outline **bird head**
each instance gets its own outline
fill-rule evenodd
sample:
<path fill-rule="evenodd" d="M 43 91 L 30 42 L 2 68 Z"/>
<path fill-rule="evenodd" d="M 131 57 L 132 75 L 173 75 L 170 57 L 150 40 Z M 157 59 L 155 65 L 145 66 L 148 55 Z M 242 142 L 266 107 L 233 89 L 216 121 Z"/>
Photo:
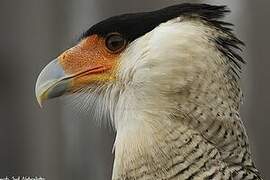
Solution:
<path fill-rule="evenodd" d="M 147 101 L 147 99 L 160 99 L 164 98 L 165 103 L 167 96 L 163 96 L 164 94 L 171 95 L 174 99 L 195 89 L 194 82 L 204 80 L 208 82 L 212 80 L 223 82 L 222 77 L 226 76 L 237 79 L 237 75 L 240 68 L 239 61 L 243 60 L 231 49 L 239 47 L 236 46 L 242 43 L 231 33 L 230 24 L 217 20 L 229 11 L 223 6 L 214 6 L 203 4 L 181 4 L 150 12 L 119 15 L 105 20 L 93 26 L 82 35 L 78 44 L 63 53 L 44 68 L 38 78 L 36 85 L 36 96 L 40 104 L 46 100 L 68 94 L 86 93 L 101 97 L 105 100 L 107 105 L 112 110 L 119 101 L 123 102 L 132 97 L 137 97 L 131 101 Z M 181 99 L 176 101 L 182 101 L 189 96 L 181 96 Z M 173 95 L 177 93 L 177 97 Z"/>

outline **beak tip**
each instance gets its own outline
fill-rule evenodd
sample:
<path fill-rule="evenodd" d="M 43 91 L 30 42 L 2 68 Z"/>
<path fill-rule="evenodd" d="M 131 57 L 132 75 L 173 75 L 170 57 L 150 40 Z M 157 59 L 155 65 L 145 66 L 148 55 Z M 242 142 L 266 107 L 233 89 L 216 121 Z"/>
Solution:
<path fill-rule="evenodd" d="M 42 93 L 41 92 L 38 87 L 36 83 L 35 91 L 36 99 L 40 108 L 44 107 L 42 106 L 44 99 L 44 94 Z"/>
<path fill-rule="evenodd" d="M 45 100 L 43 95 L 36 94 L 36 99 L 40 108 L 43 108 L 43 104 L 44 100 Z"/>
<path fill-rule="evenodd" d="M 37 100 L 40 108 L 42 109 L 43 107 L 42 103 L 43 103 L 41 99 L 38 98 Z"/>

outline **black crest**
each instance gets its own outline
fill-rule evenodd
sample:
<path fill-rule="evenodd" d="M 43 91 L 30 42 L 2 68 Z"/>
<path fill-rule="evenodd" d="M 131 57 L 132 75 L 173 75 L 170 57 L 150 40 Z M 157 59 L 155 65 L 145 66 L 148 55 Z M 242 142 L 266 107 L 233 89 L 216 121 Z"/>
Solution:
<path fill-rule="evenodd" d="M 205 4 L 194 4 L 186 3 L 168 7 L 155 11 L 130 14 L 125 14 L 112 17 L 102 21 L 93 26 L 82 35 L 82 39 L 91 35 L 96 34 L 105 38 L 109 33 L 116 32 L 120 33 L 129 43 L 136 39 L 140 37 L 153 29 L 162 23 L 180 16 L 193 17 L 195 16 L 200 18 L 214 28 L 221 30 L 226 36 L 216 38 L 212 39 L 216 44 L 217 47 L 224 56 L 226 56 L 229 61 L 233 71 L 236 76 L 238 76 L 238 74 L 241 70 L 241 64 L 246 62 L 236 53 L 235 49 L 240 49 L 238 45 L 244 45 L 232 32 L 231 28 L 232 24 L 218 20 L 223 17 L 226 13 L 230 12 L 226 6 L 217 6 Z"/>
<path fill-rule="evenodd" d="M 208 20 L 216 20 L 224 16 L 225 12 L 226 13 L 230 11 L 224 6 L 214 6 L 206 4 L 179 4 L 155 11 L 130 14 L 125 14 L 112 17 L 105 20 L 93 26 L 82 35 L 82 38 L 95 34 L 102 36 L 106 36 L 108 33 L 115 32 L 121 33 L 129 42 L 143 35 L 152 30 L 157 26 L 162 23 L 182 15 L 188 16 L 193 15 L 197 15 Z"/>

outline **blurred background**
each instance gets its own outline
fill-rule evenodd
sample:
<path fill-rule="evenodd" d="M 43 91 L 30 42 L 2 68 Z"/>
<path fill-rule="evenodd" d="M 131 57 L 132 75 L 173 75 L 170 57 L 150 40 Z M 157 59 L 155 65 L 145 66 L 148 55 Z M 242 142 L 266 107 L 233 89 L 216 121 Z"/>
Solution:
<path fill-rule="evenodd" d="M 112 148 L 114 137 L 113 131 L 105 127 L 99 127 L 91 118 L 79 115 L 70 108 L 67 100 L 54 100 L 46 104 L 44 108 L 40 109 L 35 99 L 34 89 L 36 78 L 43 67 L 67 48 L 71 47 L 83 31 L 87 30 L 90 26 L 103 19 L 121 13 L 154 10 L 162 7 L 188 1 L 174 0 L 139 0 L 133 1 L 121 0 L 24 0 L 1 0 L 0 5 L 0 110 L 0 177 L 22 176 L 43 177 L 49 180 L 64 180 L 82 179 L 105 180 L 110 179 L 111 175 L 113 159 Z M 270 179 L 269 167 L 270 161 L 270 117 L 269 112 L 270 94 L 270 67 L 269 54 L 270 30 L 269 12 L 270 1 L 266 0 L 220 0 L 218 1 L 191 1 L 195 2 L 206 2 L 214 4 L 227 4 L 232 11 L 227 20 L 234 23 L 237 34 L 247 45 L 243 55 L 248 63 L 244 71 L 242 85 L 245 95 L 245 100 L 242 109 L 242 117 L 247 127 L 255 162 L 262 173 L 265 179 Z"/>

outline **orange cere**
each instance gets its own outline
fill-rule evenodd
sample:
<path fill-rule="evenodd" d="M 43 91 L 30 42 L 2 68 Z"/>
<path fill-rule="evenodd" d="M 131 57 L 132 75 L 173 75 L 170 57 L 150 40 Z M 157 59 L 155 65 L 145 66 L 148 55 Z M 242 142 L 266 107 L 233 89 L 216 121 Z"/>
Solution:
<path fill-rule="evenodd" d="M 118 57 L 119 59 L 119 54 L 115 54 L 111 53 L 106 49 L 105 40 L 104 38 L 97 35 L 92 35 L 82 40 L 78 45 L 77 45 L 63 53 L 59 58 L 60 63 L 62 66 L 66 74 L 74 76 L 80 76 L 89 75 L 94 76 L 98 74 L 109 74 L 113 77 L 113 72 L 117 63 Z"/>

